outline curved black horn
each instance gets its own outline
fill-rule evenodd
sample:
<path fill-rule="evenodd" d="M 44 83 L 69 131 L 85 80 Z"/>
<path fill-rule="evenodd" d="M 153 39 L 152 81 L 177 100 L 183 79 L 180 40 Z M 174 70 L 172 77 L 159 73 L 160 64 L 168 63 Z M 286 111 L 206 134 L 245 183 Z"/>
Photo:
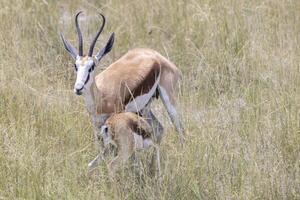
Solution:
<path fill-rule="evenodd" d="M 89 50 L 88 55 L 90 57 L 92 57 L 94 47 L 99 36 L 103 30 L 103 29 L 105 25 L 105 17 L 100 13 L 99 13 L 103 20 L 102 26 L 100 28 L 92 42 Z"/>
<path fill-rule="evenodd" d="M 82 35 L 78 22 L 78 17 L 82 12 L 83 11 L 79 11 L 76 15 L 75 19 L 75 23 L 78 36 L 79 46 L 79 56 L 83 56 L 83 42 Z"/>

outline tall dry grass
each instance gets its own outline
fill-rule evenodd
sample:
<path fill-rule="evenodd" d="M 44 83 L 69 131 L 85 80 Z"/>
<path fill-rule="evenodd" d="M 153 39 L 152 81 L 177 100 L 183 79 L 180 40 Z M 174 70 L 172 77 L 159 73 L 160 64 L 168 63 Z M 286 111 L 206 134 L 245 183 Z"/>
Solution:
<path fill-rule="evenodd" d="M 0 199 L 300 199 L 300 22 L 300 0 L 274 0 L 189 0 L 155 0 L 151 1 L 141 0 L 124 1 L 118 0 L 92 1 L 0 0 L 0 7 Z M 178 106 L 183 118 L 187 134 L 187 144 L 181 149 L 177 138 L 160 103 L 155 104 L 156 112 L 167 127 L 161 148 L 163 178 L 160 186 L 156 179 L 145 175 L 140 178 L 130 165 L 120 171 L 118 180 L 113 183 L 109 181 L 106 167 L 102 165 L 96 174 L 89 176 L 86 165 L 95 155 L 91 125 L 82 98 L 75 96 L 71 89 L 74 82 L 73 62 L 64 50 L 58 34 L 61 30 L 73 43 L 77 43 L 73 20 L 74 13 L 82 9 L 86 14 L 81 20 L 86 50 L 99 25 L 98 10 L 107 16 L 107 25 L 96 48 L 101 47 L 111 32 L 117 33 L 113 50 L 102 62 L 98 72 L 130 49 L 136 47 L 150 47 L 160 52 L 174 62 L 183 72 Z M 144 164 L 139 168 L 147 167 L 147 159 L 142 159 Z"/>

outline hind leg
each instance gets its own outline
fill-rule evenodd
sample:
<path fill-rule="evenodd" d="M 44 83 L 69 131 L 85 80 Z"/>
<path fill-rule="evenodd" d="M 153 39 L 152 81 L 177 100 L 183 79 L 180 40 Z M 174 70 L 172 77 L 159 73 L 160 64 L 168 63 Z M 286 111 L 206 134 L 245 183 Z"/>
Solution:
<path fill-rule="evenodd" d="M 159 85 L 158 88 L 159 93 L 163 103 L 167 110 L 167 112 L 171 120 L 174 125 L 176 130 L 179 135 L 181 144 L 183 144 L 184 140 L 184 131 L 180 120 L 179 115 L 178 115 L 174 105 L 173 106 L 166 91 L 163 87 Z"/>

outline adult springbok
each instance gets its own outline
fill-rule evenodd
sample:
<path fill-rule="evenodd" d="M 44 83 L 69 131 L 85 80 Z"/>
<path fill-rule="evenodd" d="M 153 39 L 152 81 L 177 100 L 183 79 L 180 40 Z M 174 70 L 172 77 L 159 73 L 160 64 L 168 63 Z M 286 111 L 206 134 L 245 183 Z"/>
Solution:
<path fill-rule="evenodd" d="M 83 12 L 79 11 L 75 17 L 75 22 L 79 43 L 78 51 L 68 42 L 61 33 L 61 38 L 65 48 L 75 61 L 75 70 L 77 73 L 76 81 L 74 85 L 74 90 L 75 94 L 84 96 L 87 109 L 92 119 L 93 125 L 95 132 L 95 139 L 101 131 L 101 127 L 111 114 L 123 111 L 128 103 L 132 101 L 139 100 L 134 106 L 136 112 L 143 113 L 143 117 L 148 119 L 152 127 L 156 127 L 155 134 L 158 141 L 160 141 L 163 133 L 163 127 L 152 112 L 149 106 L 153 97 L 160 97 L 180 137 L 180 141 L 183 142 L 183 130 L 177 113 L 175 108 L 177 89 L 177 84 L 180 77 L 180 72 L 175 65 L 157 52 L 150 49 L 133 49 L 128 52 L 95 77 L 94 68 L 101 60 L 112 48 L 114 41 L 114 33 L 112 33 L 104 48 L 97 52 L 94 56 L 93 51 L 97 40 L 105 25 L 105 17 L 100 13 L 103 21 L 101 26 L 96 35 L 92 41 L 87 55 L 83 55 L 83 43 L 82 34 L 78 22 L 78 17 Z M 159 83 L 153 96 L 148 94 L 154 84 L 157 76 L 161 69 L 161 74 Z"/>

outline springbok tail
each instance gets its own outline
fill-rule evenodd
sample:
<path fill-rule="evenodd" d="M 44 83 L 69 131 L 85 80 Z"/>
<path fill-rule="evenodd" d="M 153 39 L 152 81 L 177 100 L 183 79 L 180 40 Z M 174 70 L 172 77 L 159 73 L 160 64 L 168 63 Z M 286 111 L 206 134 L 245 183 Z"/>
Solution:
<path fill-rule="evenodd" d="M 165 89 L 160 85 L 158 87 L 159 96 L 160 96 L 163 103 L 172 122 L 175 127 L 176 130 L 179 136 L 181 144 L 183 144 L 184 140 L 184 130 L 181 123 L 180 119 L 175 108 L 171 103 L 168 95 Z"/>

